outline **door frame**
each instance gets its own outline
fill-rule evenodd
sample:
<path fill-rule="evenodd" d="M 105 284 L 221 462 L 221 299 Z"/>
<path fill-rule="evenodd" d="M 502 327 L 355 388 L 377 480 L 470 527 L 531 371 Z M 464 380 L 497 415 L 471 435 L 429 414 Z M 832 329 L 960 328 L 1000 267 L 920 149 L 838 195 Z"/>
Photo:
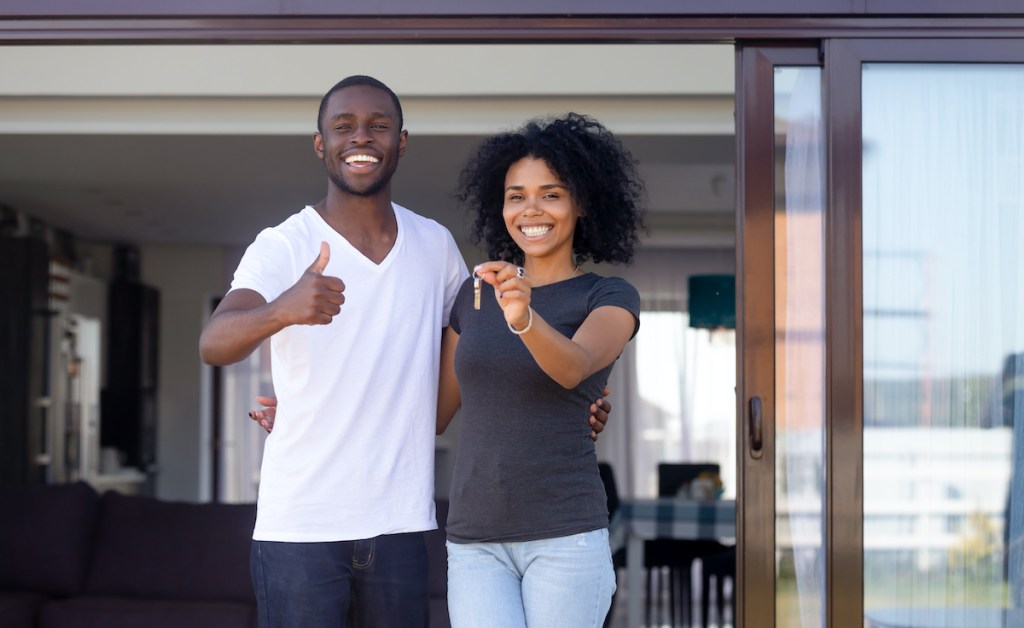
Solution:
<path fill-rule="evenodd" d="M 775 173 L 774 68 L 781 66 L 821 66 L 820 43 L 814 40 L 796 42 L 737 41 L 737 210 L 737 446 L 740 484 L 737 528 L 739 593 L 736 607 L 739 626 L 764 626 L 766 616 L 776 619 L 775 410 L 776 379 L 775 374 L 776 325 L 775 312 L 775 220 L 776 204 Z"/>
<path fill-rule="evenodd" d="M 862 168 L 861 67 L 866 62 L 921 63 L 1024 63 L 1024 37 L 997 39 L 958 38 L 956 47 L 947 39 L 826 39 L 821 42 L 821 58 L 816 60 L 810 47 L 765 41 L 737 42 L 737 242 L 738 294 L 737 435 L 741 489 L 738 512 L 739 574 L 738 625 L 765 625 L 765 615 L 775 618 L 775 451 L 775 421 L 774 214 L 773 69 L 777 66 L 821 65 L 825 156 L 825 370 L 824 532 L 826 625 L 835 628 L 853 628 L 863 626 L 863 422 Z M 762 451 L 754 451 L 752 399 L 761 399 Z"/>

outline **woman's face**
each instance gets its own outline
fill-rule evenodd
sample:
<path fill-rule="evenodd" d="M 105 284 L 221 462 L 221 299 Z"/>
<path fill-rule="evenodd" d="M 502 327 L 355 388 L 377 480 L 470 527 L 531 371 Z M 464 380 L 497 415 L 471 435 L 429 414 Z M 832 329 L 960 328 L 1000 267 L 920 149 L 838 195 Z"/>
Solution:
<path fill-rule="evenodd" d="M 549 167 L 544 160 L 526 157 L 512 164 L 508 169 L 505 180 L 503 216 L 508 232 L 527 257 L 540 258 L 560 255 L 571 258 L 573 237 L 577 218 L 580 213 L 567 187 Z"/>

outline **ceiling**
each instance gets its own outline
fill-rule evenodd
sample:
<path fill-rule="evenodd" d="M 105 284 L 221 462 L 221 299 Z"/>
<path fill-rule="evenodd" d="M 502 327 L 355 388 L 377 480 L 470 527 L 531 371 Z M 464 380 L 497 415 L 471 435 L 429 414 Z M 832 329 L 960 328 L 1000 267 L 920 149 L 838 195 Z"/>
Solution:
<path fill-rule="evenodd" d="M 577 111 L 593 115 L 614 131 L 634 155 L 647 186 L 650 234 L 642 241 L 649 247 L 730 247 L 734 238 L 734 50 L 729 45 L 321 45 L 8 46 L 0 49 L 0 230 L 11 231 L 11 216 L 17 216 L 16 229 L 24 233 L 32 221 L 72 242 L 243 247 L 260 231 L 324 196 L 327 181 L 312 148 L 312 117 L 324 88 L 324 78 L 342 74 L 351 64 L 391 85 L 401 95 L 410 141 L 391 188 L 395 201 L 448 226 L 468 252 L 466 212 L 455 205 L 452 194 L 462 165 L 482 137 L 535 116 Z M 525 68 L 572 68 L 550 73 Z"/>
<path fill-rule="evenodd" d="M 105 243 L 244 246 L 265 226 L 276 224 L 302 206 L 321 199 L 327 187 L 322 167 L 313 153 L 310 135 L 162 135 L 0 134 L 0 204 L 84 240 Z M 621 137 L 636 159 L 648 187 L 650 235 L 644 240 L 648 246 L 719 246 L 732 243 L 734 194 L 734 137 L 727 135 L 633 135 Z M 445 224 L 466 247 L 466 213 L 455 205 L 452 194 L 462 164 L 480 137 L 469 135 L 412 135 L 392 187 L 395 201 Z"/>

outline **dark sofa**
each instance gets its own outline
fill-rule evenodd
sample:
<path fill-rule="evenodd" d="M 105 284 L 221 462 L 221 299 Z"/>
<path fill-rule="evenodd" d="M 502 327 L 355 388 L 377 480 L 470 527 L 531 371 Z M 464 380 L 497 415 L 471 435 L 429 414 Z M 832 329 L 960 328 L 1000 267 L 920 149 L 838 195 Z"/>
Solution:
<path fill-rule="evenodd" d="M 87 483 L 38 487 L 0 487 L 0 628 L 254 628 L 257 623 L 249 570 L 249 548 L 255 513 L 253 504 L 200 504 L 165 501 L 110 492 L 98 495 Z M 430 562 L 431 628 L 448 628 L 444 529 L 427 533 Z M 438 502 L 438 517 L 442 527 L 447 511 L 447 502 Z"/>
<path fill-rule="evenodd" d="M 7 628 L 97 628 L 101 627 L 134 628 L 186 627 L 191 628 L 249 628 L 256 625 L 255 603 L 249 578 L 248 555 L 255 510 L 253 505 L 180 503 L 108 492 L 100 496 L 86 483 L 0 489 L 0 626 Z"/>

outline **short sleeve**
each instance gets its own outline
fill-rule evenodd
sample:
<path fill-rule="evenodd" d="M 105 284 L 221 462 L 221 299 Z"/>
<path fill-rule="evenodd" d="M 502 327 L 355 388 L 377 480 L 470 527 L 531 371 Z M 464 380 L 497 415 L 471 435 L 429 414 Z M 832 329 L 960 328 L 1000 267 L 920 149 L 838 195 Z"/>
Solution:
<path fill-rule="evenodd" d="M 640 300 L 639 294 L 635 287 L 625 280 L 618 277 L 605 277 L 596 283 L 588 296 L 588 311 L 592 311 L 600 307 L 607 306 L 620 307 L 628 311 L 634 316 L 635 324 L 631 338 L 636 335 L 639 328 Z"/>
<path fill-rule="evenodd" d="M 449 321 L 449 325 L 453 331 L 460 335 L 462 331 L 461 327 L 460 314 L 464 314 L 470 306 L 470 300 L 472 297 L 472 281 L 468 276 L 462 283 L 454 304 Z"/>
<path fill-rule="evenodd" d="M 457 296 L 462 285 L 469 275 L 467 267 L 461 253 L 450 232 L 445 228 L 447 250 L 445 272 L 445 289 L 444 308 L 442 320 L 442 326 L 449 326 L 454 304 Z"/>
<path fill-rule="evenodd" d="M 298 277 L 290 244 L 284 237 L 272 228 L 268 228 L 259 233 L 246 250 L 234 274 L 230 289 L 248 289 L 257 292 L 269 303 L 294 284 Z"/>

